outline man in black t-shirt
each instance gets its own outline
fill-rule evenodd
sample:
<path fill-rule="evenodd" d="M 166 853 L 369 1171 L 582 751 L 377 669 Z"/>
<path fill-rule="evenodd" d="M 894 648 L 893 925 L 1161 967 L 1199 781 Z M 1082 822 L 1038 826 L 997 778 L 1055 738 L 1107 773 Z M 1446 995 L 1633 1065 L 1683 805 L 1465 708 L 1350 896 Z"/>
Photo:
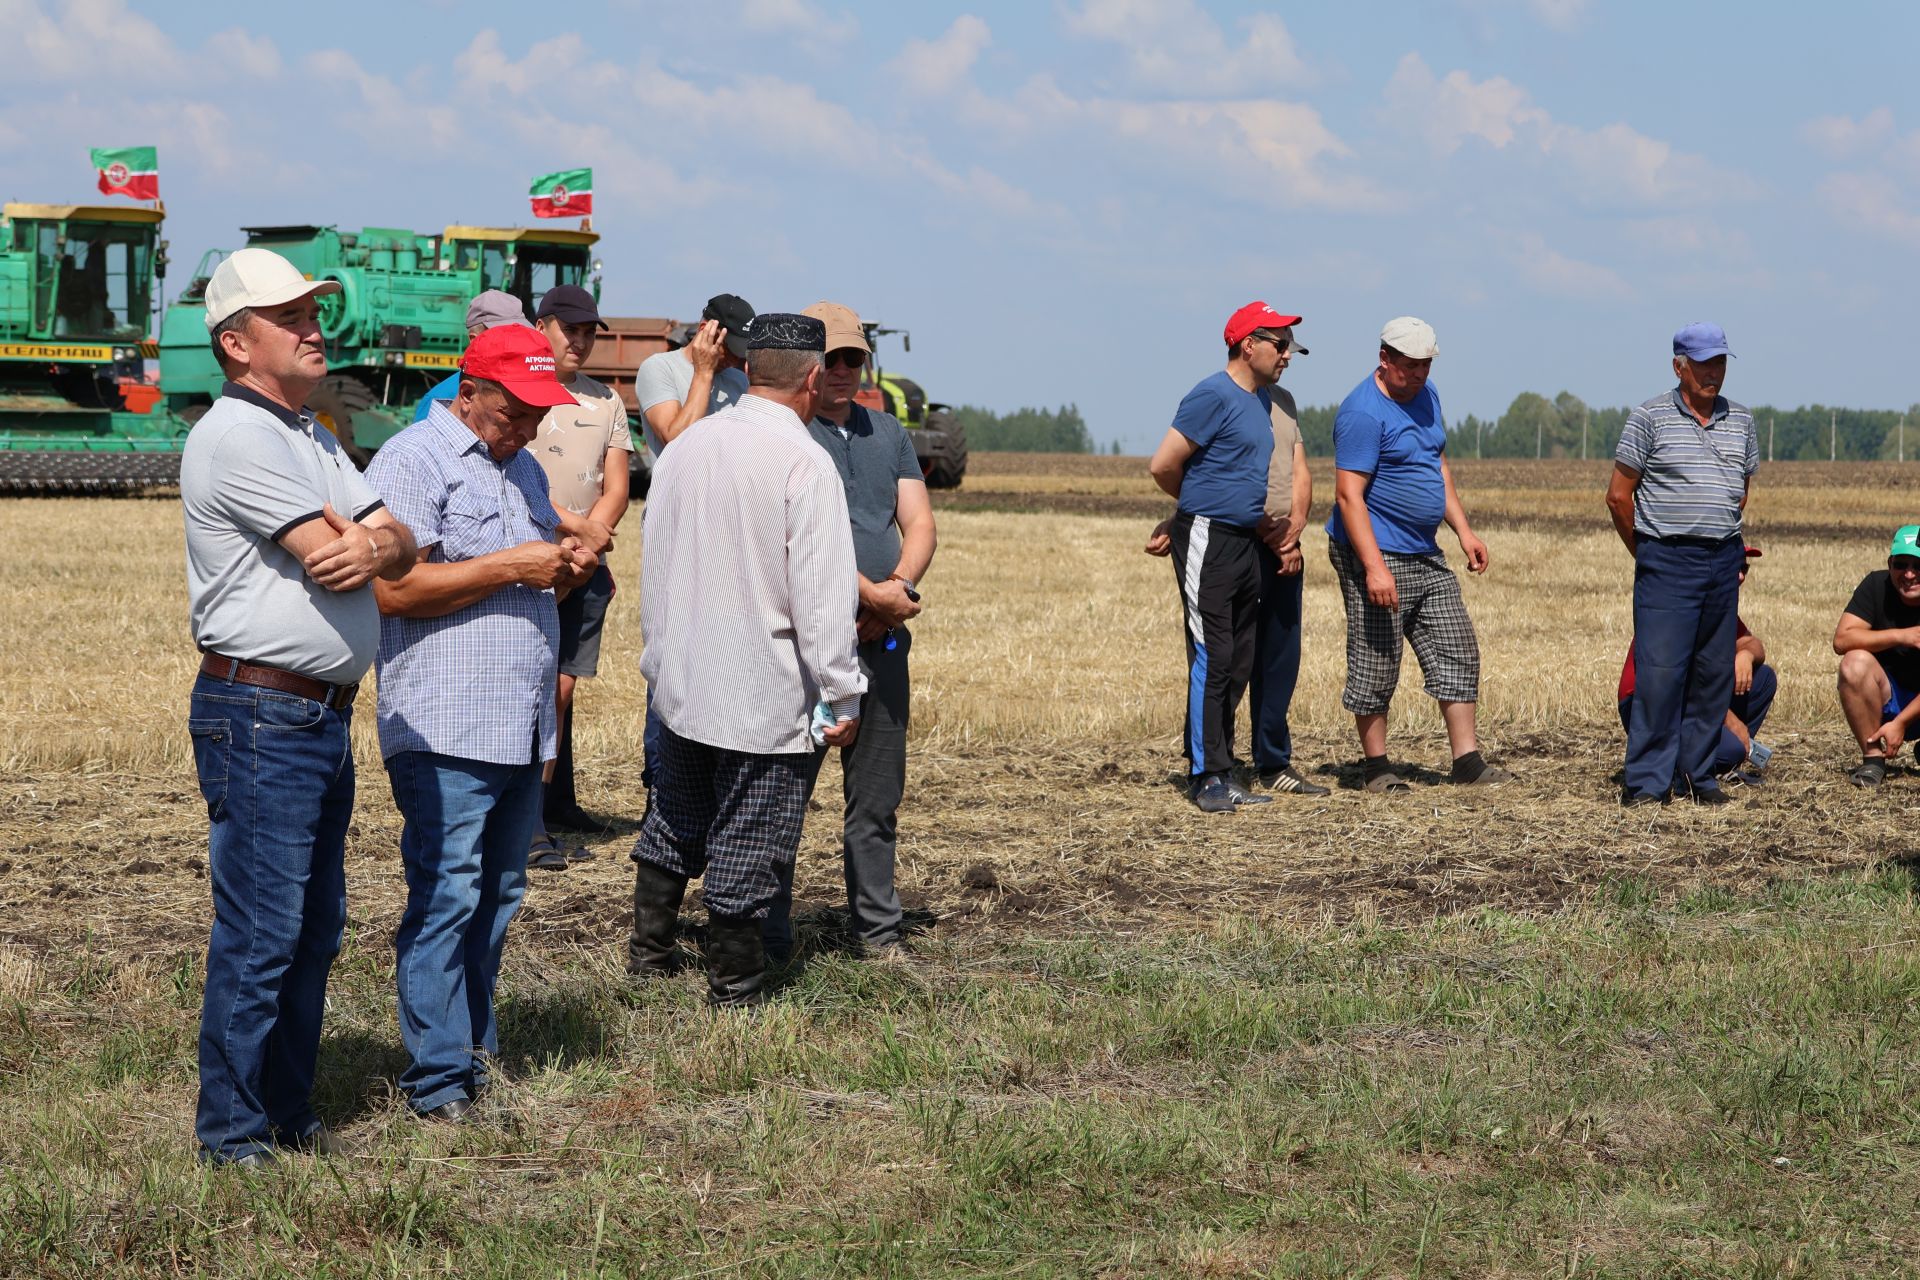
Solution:
<path fill-rule="evenodd" d="M 1861 787 L 1879 787 L 1920 712 L 1920 524 L 1901 527 L 1892 538 L 1886 569 L 1869 573 L 1854 591 L 1836 630 L 1832 646 L 1841 656 L 1838 687 L 1843 710 L 1863 753 L 1862 763 L 1851 772 L 1850 781 Z"/>

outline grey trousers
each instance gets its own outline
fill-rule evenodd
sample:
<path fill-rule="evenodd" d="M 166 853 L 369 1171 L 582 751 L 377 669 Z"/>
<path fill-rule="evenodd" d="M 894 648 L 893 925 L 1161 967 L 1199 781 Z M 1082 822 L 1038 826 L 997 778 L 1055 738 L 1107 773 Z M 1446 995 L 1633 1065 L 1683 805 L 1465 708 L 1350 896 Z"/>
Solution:
<path fill-rule="evenodd" d="M 910 692 L 909 669 L 910 633 L 903 627 L 895 629 L 896 647 L 889 653 L 881 640 L 859 646 L 859 659 L 869 685 L 862 699 L 859 733 L 853 746 L 841 750 L 844 804 L 842 850 L 851 927 L 857 940 L 869 948 L 896 944 L 901 938 L 902 909 L 895 885 L 897 811 L 904 794 Z M 794 947 L 791 920 L 793 863 L 777 868 L 782 883 L 767 913 L 763 935 L 770 955 L 784 960 Z M 808 782 L 808 800 L 828 749 L 816 752 Z"/>

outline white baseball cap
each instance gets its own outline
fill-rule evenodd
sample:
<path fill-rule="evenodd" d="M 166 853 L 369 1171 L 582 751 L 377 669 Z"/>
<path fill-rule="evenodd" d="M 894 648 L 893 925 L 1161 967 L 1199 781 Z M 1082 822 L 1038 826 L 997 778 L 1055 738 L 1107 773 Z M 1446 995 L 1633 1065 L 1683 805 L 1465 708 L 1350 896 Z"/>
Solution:
<path fill-rule="evenodd" d="M 1410 359 L 1421 360 L 1434 358 L 1438 353 L 1437 339 L 1433 328 L 1422 320 L 1409 316 L 1402 316 L 1389 321 L 1382 330 L 1380 342 Z"/>
<path fill-rule="evenodd" d="M 307 278 L 287 259 L 271 250 L 251 247 L 241 249 L 227 256 L 216 269 L 205 288 L 206 324 L 210 333 L 224 320 L 243 308 L 272 307 L 305 297 L 340 293 L 341 285 L 336 281 L 314 281 Z"/>

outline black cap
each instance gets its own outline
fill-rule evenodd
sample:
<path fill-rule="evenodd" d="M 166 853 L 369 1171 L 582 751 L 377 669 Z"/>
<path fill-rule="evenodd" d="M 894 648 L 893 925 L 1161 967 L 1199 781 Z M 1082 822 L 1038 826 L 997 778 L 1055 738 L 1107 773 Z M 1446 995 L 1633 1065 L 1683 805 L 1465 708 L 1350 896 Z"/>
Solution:
<path fill-rule="evenodd" d="M 609 328 L 600 317 L 596 301 L 589 291 L 577 285 L 561 284 L 548 289 L 542 298 L 535 313 L 536 320 L 554 317 L 566 324 L 591 323 L 602 329 Z"/>
<path fill-rule="evenodd" d="M 725 344 L 729 352 L 737 358 L 744 358 L 749 349 L 748 332 L 755 319 L 754 309 L 743 299 L 733 294 L 720 294 L 710 299 L 702 313 L 702 320 L 716 320 L 727 333 Z"/>
<path fill-rule="evenodd" d="M 751 351 L 784 350 L 824 352 L 826 347 L 826 329 L 824 323 L 812 317 L 790 313 L 766 313 L 756 317 L 752 325 L 748 346 Z"/>

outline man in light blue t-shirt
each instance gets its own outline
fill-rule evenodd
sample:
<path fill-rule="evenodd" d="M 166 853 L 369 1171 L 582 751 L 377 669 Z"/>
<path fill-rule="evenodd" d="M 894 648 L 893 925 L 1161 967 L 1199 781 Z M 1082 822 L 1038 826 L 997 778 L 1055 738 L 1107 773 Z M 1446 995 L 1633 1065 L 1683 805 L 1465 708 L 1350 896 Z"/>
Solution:
<path fill-rule="evenodd" d="M 1432 327 L 1411 316 L 1390 321 L 1381 335 L 1378 367 L 1342 402 L 1335 421 L 1336 507 L 1327 525 L 1331 557 L 1346 605 L 1348 672 L 1341 702 L 1354 715 L 1363 750 L 1365 788 L 1373 793 L 1408 789 L 1409 784 L 1386 758 L 1386 714 L 1398 680 L 1403 642 L 1411 644 L 1423 670 L 1426 691 L 1439 701 L 1452 750 L 1451 781 L 1475 786 L 1507 781 L 1511 775 L 1481 758 L 1475 734 L 1480 652 L 1455 574 L 1447 566 L 1434 535 L 1443 520 L 1455 531 L 1472 573 L 1486 572 L 1488 549 L 1470 528 L 1445 458 L 1446 433 L 1437 391 L 1427 381 L 1438 343 Z"/>

